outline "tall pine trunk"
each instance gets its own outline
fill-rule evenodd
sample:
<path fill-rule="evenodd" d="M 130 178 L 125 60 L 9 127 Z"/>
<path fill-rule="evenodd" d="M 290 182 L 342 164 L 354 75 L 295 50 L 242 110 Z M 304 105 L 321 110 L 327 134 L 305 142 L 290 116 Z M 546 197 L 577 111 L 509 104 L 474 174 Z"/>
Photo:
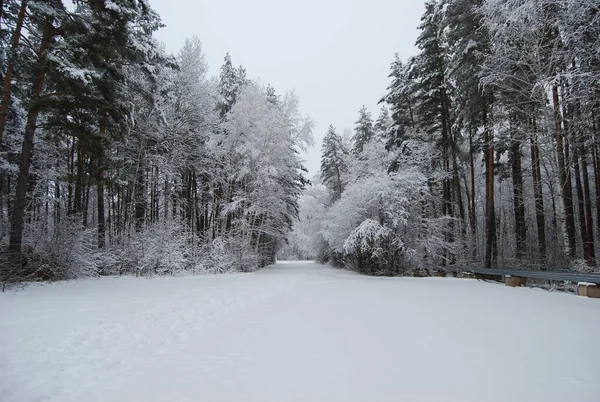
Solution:
<path fill-rule="evenodd" d="M 567 254 L 573 260 L 576 256 L 575 229 L 574 215 L 573 196 L 570 168 L 566 155 L 565 148 L 567 148 L 565 139 L 563 134 L 562 123 L 562 116 L 560 108 L 559 94 L 557 84 L 552 87 L 553 111 L 555 127 L 556 143 L 559 172 L 559 178 L 564 209 L 565 211 L 565 230 Z"/>
<path fill-rule="evenodd" d="M 535 202 L 535 207 L 538 241 L 538 246 L 539 260 L 542 265 L 542 269 L 545 269 L 546 255 L 546 232 L 545 217 L 543 193 L 541 174 L 541 168 L 539 150 L 535 133 L 530 136 L 531 153 L 532 173 L 533 187 Z M 534 129 L 536 128 L 534 124 Z"/>
<path fill-rule="evenodd" d="M 26 205 L 26 199 L 29 180 L 29 173 L 33 151 L 34 139 L 40 107 L 38 103 L 44 86 L 46 70 L 46 64 L 53 28 L 51 19 L 48 17 L 45 22 L 39 50 L 38 51 L 38 69 L 35 80 L 32 86 L 31 99 L 31 105 L 28 112 L 23 141 L 22 146 L 18 177 L 15 192 L 15 199 L 11 219 L 11 227 L 9 245 L 9 251 L 21 253 L 23 230 L 24 232 L 24 216 Z"/>
<path fill-rule="evenodd" d="M 584 220 L 586 236 L 586 241 L 584 244 L 584 253 L 586 261 L 589 266 L 595 266 L 595 254 L 593 220 L 591 201 L 591 194 L 588 167 L 587 154 L 583 144 L 580 144 L 579 153 L 583 186 L 584 214 L 585 220 Z"/>
<path fill-rule="evenodd" d="M 579 156 L 579 151 L 576 145 L 573 148 L 574 171 L 575 175 L 575 188 L 577 196 L 577 203 L 579 222 L 580 235 L 582 240 L 582 244 L 584 249 L 584 254 L 587 260 L 586 244 L 588 243 L 588 239 L 586 229 L 585 204 L 583 186 L 581 175 L 581 172 Z"/>
<path fill-rule="evenodd" d="M 473 139 L 473 131 L 470 127 L 469 134 L 469 151 L 470 173 L 470 197 L 469 208 L 471 228 L 472 233 L 474 240 L 477 232 L 476 225 L 476 204 L 475 181 L 475 177 L 474 156 L 475 150 L 474 150 L 472 141 Z"/>
<path fill-rule="evenodd" d="M 521 156 L 520 142 L 513 138 L 510 148 L 510 153 L 513 188 L 513 198 L 515 225 L 515 235 L 516 258 L 521 259 L 526 255 L 526 229 L 523 184 Z"/>
<path fill-rule="evenodd" d="M 83 212 L 85 186 L 84 179 L 84 169 L 85 151 L 83 147 L 82 142 L 78 139 L 77 150 L 77 154 L 76 158 L 77 162 L 77 168 L 75 178 L 75 184 L 74 197 L 73 208 L 74 214 L 79 214 Z"/>
<path fill-rule="evenodd" d="M 594 127 L 594 131 L 596 138 L 595 145 L 592 150 L 593 154 L 593 165 L 595 181 L 596 209 L 596 235 L 600 238 L 600 175 L 600 141 L 598 141 L 600 138 L 600 119 L 596 120 L 595 116 L 593 116 Z"/>
<path fill-rule="evenodd" d="M 489 117 L 486 110 L 485 116 L 484 151 L 484 155 L 486 170 L 486 197 L 485 220 L 486 239 L 485 254 L 485 268 L 491 268 L 496 265 L 497 257 L 497 244 L 496 223 L 494 193 L 494 138 L 491 111 Z"/>
<path fill-rule="evenodd" d="M 3 91 L 0 106 L 0 146 L 3 141 L 3 136 L 5 129 L 7 116 L 11 97 L 13 76 L 21 35 L 23 24 L 25 19 L 28 0 L 22 0 L 12 38 L 11 48 L 3 83 Z M 3 11 L 3 7 L 0 5 L 0 16 Z"/>
<path fill-rule="evenodd" d="M 105 248 L 105 243 L 106 232 L 105 217 L 104 182 L 105 169 L 104 162 L 104 144 L 102 144 L 102 138 L 98 146 L 96 161 L 97 173 L 96 177 L 97 183 L 97 219 L 98 241 L 98 248 Z M 103 136 L 105 129 L 105 123 L 103 117 L 100 122 L 100 135 Z"/>

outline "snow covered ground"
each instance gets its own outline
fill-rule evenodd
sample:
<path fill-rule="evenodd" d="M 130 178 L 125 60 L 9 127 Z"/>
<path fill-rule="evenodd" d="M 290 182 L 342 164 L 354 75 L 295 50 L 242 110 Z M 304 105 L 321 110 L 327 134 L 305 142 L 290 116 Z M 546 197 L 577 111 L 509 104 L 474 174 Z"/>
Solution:
<path fill-rule="evenodd" d="M 598 401 L 600 393 L 600 300 L 464 279 L 371 278 L 304 262 L 284 263 L 250 274 L 145 279 L 129 278 L 106 278 L 37 286 L 0 294 L 0 401 L 261 401 Z"/>

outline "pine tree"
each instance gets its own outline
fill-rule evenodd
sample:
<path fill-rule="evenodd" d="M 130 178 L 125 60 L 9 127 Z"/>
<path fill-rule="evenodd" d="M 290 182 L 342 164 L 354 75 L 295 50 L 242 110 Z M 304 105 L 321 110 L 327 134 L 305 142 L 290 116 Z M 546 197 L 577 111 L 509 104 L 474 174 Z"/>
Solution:
<path fill-rule="evenodd" d="M 21 0 L 21 2 L 16 19 L 14 28 L 11 34 L 11 44 L 6 65 L 6 69 L 4 73 L 2 96 L 0 104 L 0 146 L 2 145 L 11 98 L 13 83 L 13 77 L 19 51 L 20 41 L 21 41 L 22 31 L 26 16 L 28 5 L 28 0 Z M 3 12 L 4 14 L 4 3 L 0 3 L 0 19 Z"/>
<path fill-rule="evenodd" d="M 66 12 L 61 1 L 53 1 L 46 4 L 39 4 L 33 1 L 30 17 L 38 31 L 40 39 L 36 51 L 36 70 L 31 86 L 26 125 L 22 142 L 19 167 L 19 172 L 15 192 L 15 198 L 11 218 L 9 248 L 11 252 L 21 253 L 27 193 L 29 181 L 29 176 L 33 153 L 34 137 L 37 126 L 38 117 L 41 110 L 40 99 L 45 86 L 46 74 L 49 53 L 52 49 L 53 40 L 57 34 L 56 26 L 61 23 L 61 19 L 57 21 L 57 17 L 65 16 Z"/>
<path fill-rule="evenodd" d="M 465 216 L 460 178 L 458 155 L 458 133 L 454 130 L 455 118 L 452 107 L 452 83 L 447 74 L 447 69 L 449 56 L 448 47 L 443 27 L 443 4 L 435 0 L 431 0 L 426 3 L 426 10 L 422 18 L 420 27 L 421 33 L 416 43 L 421 52 L 415 59 L 410 73 L 415 80 L 415 94 L 416 102 L 415 113 L 418 117 L 419 126 L 440 151 L 441 157 L 438 163 L 445 175 L 442 181 L 442 214 L 453 218 L 458 215 L 461 231 L 464 236 L 464 228 L 462 224 L 465 220 Z M 454 229 L 452 223 L 447 234 L 449 243 L 454 242 Z M 450 262 L 453 262 L 454 256 L 450 256 Z"/>
<path fill-rule="evenodd" d="M 359 112 L 359 119 L 355 123 L 355 127 L 353 139 L 353 146 L 352 153 L 357 157 L 361 154 L 365 145 L 373 138 L 374 134 L 374 130 L 373 123 L 370 112 L 369 112 L 364 105 Z"/>
<path fill-rule="evenodd" d="M 491 118 L 491 106 L 493 102 L 492 90 L 482 84 L 481 79 L 484 62 L 491 52 L 490 34 L 483 23 L 483 16 L 480 11 L 483 0 L 452 0 L 448 2 L 444 23 L 447 27 L 446 33 L 451 56 L 447 68 L 450 79 L 456 83 L 454 94 L 455 98 L 454 107 L 457 126 L 464 129 L 469 140 L 470 191 L 467 196 L 469 207 L 470 224 L 474 242 L 476 238 L 476 228 L 475 161 L 475 155 L 480 148 L 479 144 L 483 145 L 486 171 L 485 230 L 486 242 L 486 266 L 490 267 L 495 264 L 497 250 L 494 187 L 494 143 Z M 477 138 L 477 132 L 483 132 L 482 138 Z M 519 244 L 525 244 L 522 239 Z"/>
<path fill-rule="evenodd" d="M 330 125 L 326 134 L 323 140 L 323 144 L 321 150 L 321 161 L 320 176 L 323 183 L 330 191 L 334 201 L 340 198 L 344 190 L 346 182 L 346 175 L 348 171 L 348 167 L 346 162 L 346 158 L 348 151 L 343 143 L 343 138 L 337 134 L 334 127 Z"/>
<path fill-rule="evenodd" d="M 217 107 L 222 119 L 229 112 L 236 101 L 242 87 L 246 82 L 246 72 L 243 67 L 235 68 L 232 63 L 231 57 L 229 53 L 227 53 L 224 59 L 224 63 L 221 68 L 219 87 L 219 92 L 221 96 L 221 99 Z"/>
<path fill-rule="evenodd" d="M 385 102 L 389 107 L 391 115 L 392 125 L 385 131 L 386 147 L 389 150 L 398 149 L 407 138 L 408 130 L 415 128 L 414 99 L 414 92 L 413 83 L 410 78 L 409 75 L 414 59 L 409 60 L 406 64 L 401 61 L 396 52 L 394 60 L 391 65 L 391 71 L 388 78 L 393 79 L 387 89 L 388 93 L 378 102 L 381 103 Z"/>
<path fill-rule="evenodd" d="M 382 106 L 378 117 L 375 123 L 373 128 L 376 135 L 381 138 L 384 139 L 386 136 L 391 123 L 390 115 L 389 114 L 389 110 L 386 106 Z"/>

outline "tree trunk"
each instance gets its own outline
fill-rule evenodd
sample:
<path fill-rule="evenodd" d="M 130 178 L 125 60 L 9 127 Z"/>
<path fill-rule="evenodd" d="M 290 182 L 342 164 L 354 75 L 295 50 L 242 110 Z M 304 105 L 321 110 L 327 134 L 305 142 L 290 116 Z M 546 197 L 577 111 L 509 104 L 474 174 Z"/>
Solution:
<path fill-rule="evenodd" d="M 512 140 L 510 151 L 510 155 L 512 171 L 513 191 L 514 216 L 515 220 L 515 234 L 516 258 L 521 259 L 526 255 L 526 232 L 525 213 L 523 189 L 523 182 L 521 157 L 520 142 L 517 140 Z"/>
<path fill-rule="evenodd" d="M 458 205 L 460 221 L 461 228 L 461 232 L 464 238 L 466 235 L 465 225 L 466 219 L 464 205 L 463 203 L 462 190 L 460 183 L 459 170 L 456 152 L 453 151 L 453 181 L 454 189 L 456 196 L 456 202 Z"/>
<path fill-rule="evenodd" d="M 600 200 L 599 202 L 600 196 L 600 151 L 598 145 L 595 150 L 594 157 L 594 171 L 595 183 L 596 205 L 596 233 L 600 238 Z"/>
<path fill-rule="evenodd" d="M 581 170 L 583 182 L 584 215 L 585 219 L 584 222 L 585 226 L 586 240 L 587 240 L 584 244 L 584 254 L 588 265 L 592 267 L 595 266 L 595 256 L 593 220 L 591 201 L 591 195 L 588 169 L 587 154 L 582 144 L 580 144 L 579 154 L 581 162 Z"/>
<path fill-rule="evenodd" d="M 97 171 L 96 179 L 97 181 L 97 219 L 98 241 L 98 248 L 103 249 L 105 246 L 106 231 L 105 220 L 105 211 L 104 188 L 104 176 L 105 172 L 104 159 L 104 145 L 100 143 L 98 145 L 96 161 Z M 105 129 L 105 123 L 103 122 L 104 118 L 101 118 L 100 127 L 100 132 L 103 136 Z"/>
<path fill-rule="evenodd" d="M 542 186 L 539 150 L 535 134 L 530 137 L 531 149 L 532 174 L 535 203 L 536 220 L 538 237 L 538 250 L 539 254 L 538 258 L 542 265 L 541 269 L 545 269 L 546 251 L 545 214 L 544 209 L 543 190 Z"/>
<path fill-rule="evenodd" d="M 79 214 L 83 211 L 84 197 L 84 164 L 85 152 L 82 143 L 78 139 L 77 150 L 77 170 L 75 178 L 75 183 L 74 200 L 73 204 L 74 208 L 74 214 Z"/>
<path fill-rule="evenodd" d="M 73 186 L 74 171 L 75 157 L 75 140 L 73 137 L 70 148 L 69 157 L 67 160 L 68 179 L 67 200 L 67 215 L 71 215 L 74 214 Z"/>
<path fill-rule="evenodd" d="M 22 0 L 20 9 L 18 14 L 14 32 L 13 33 L 10 54 L 7 64 L 6 72 L 4 77 L 2 99 L 0 105 L 0 146 L 3 141 L 3 136 L 5 129 L 7 116 L 10 102 L 14 69 L 15 65 L 21 36 L 21 32 L 25 18 L 28 0 Z M 3 11 L 3 7 L 0 7 L 0 16 Z"/>
<path fill-rule="evenodd" d="M 485 268 L 491 268 L 496 265 L 497 257 L 497 244 L 496 223 L 494 193 L 494 143 L 493 128 L 491 121 L 487 121 L 488 117 L 486 112 L 485 121 L 485 132 L 484 136 L 486 177 L 486 194 L 485 223 L 486 235 L 485 260 Z M 492 120 L 491 114 L 488 119 Z"/>
<path fill-rule="evenodd" d="M 104 248 L 105 246 L 106 227 L 105 226 L 105 216 L 104 193 L 104 169 L 100 166 L 97 178 L 97 209 L 98 248 Z"/>
<path fill-rule="evenodd" d="M 596 120 L 595 116 L 591 116 L 594 124 L 594 133 L 596 137 L 595 145 L 592 149 L 593 161 L 594 176 L 595 180 L 596 212 L 596 236 L 600 237 L 600 140 L 600 121 Z"/>
<path fill-rule="evenodd" d="M 573 149 L 574 170 L 575 176 L 575 186 L 577 197 L 577 204 L 579 219 L 579 223 L 580 235 L 582 240 L 582 244 L 584 249 L 584 254 L 586 257 L 586 261 L 588 258 L 585 245 L 589 242 L 588 241 L 586 229 L 585 206 L 583 186 L 581 176 L 581 171 L 579 157 L 579 151 L 576 144 Z"/>
<path fill-rule="evenodd" d="M 60 178 L 56 177 L 55 182 L 55 193 L 54 218 L 55 225 L 58 225 L 60 221 L 61 215 L 61 193 L 60 188 L 59 179 Z M 56 166 L 56 170 L 58 173 L 60 166 L 59 162 L 57 159 Z"/>
<path fill-rule="evenodd" d="M 89 178 L 90 174 L 84 176 L 86 179 L 84 183 L 84 191 L 83 216 L 83 224 L 84 228 L 88 228 L 88 220 L 89 206 L 90 192 L 91 184 Z"/>
<path fill-rule="evenodd" d="M 137 231 L 140 231 L 143 227 L 145 222 L 146 202 L 146 198 L 145 194 L 146 190 L 145 184 L 144 163 L 142 155 L 142 152 L 140 152 L 137 169 L 136 173 L 137 177 L 134 190 L 135 216 L 135 226 Z"/>
<path fill-rule="evenodd" d="M 31 106 L 28 112 L 21 152 L 19 171 L 15 193 L 15 199 L 11 219 L 11 228 L 9 244 L 9 250 L 15 252 L 21 253 L 23 229 L 24 231 L 24 215 L 26 204 L 26 198 L 29 179 L 29 173 L 33 151 L 34 139 L 37 124 L 37 120 L 40 110 L 38 102 L 44 86 L 45 78 L 47 57 L 53 30 L 52 21 L 48 17 L 44 24 L 43 33 L 38 54 L 38 70 L 37 75 L 32 87 Z"/>
<path fill-rule="evenodd" d="M 473 136 L 473 131 L 470 127 L 469 134 L 469 151 L 470 173 L 471 192 L 470 199 L 470 211 L 471 231 L 475 240 L 477 230 L 476 227 L 476 206 L 475 199 L 476 201 L 475 184 L 475 179 L 474 156 L 474 151 L 472 142 Z"/>
<path fill-rule="evenodd" d="M 562 122 L 562 117 L 559 98 L 558 88 L 555 84 L 552 89 L 553 106 L 555 125 L 556 142 L 560 182 L 562 198 L 565 212 L 565 228 L 567 255 L 573 260 L 576 256 L 575 229 L 572 185 L 571 180 L 570 166 L 568 166 L 565 150 L 565 138 L 563 137 Z"/>

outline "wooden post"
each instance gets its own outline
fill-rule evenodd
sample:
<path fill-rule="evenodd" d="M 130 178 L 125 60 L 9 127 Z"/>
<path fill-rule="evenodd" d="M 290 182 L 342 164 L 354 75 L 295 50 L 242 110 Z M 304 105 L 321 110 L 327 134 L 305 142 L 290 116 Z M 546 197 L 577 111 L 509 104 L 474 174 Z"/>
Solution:
<path fill-rule="evenodd" d="M 505 282 L 506 286 L 513 287 L 518 287 L 525 286 L 526 284 L 526 278 L 522 277 L 517 277 L 506 275 L 505 278 Z"/>
<path fill-rule="evenodd" d="M 579 284 L 578 282 L 577 295 L 592 298 L 600 298 L 600 286 L 596 284 L 583 282 L 580 282 Z"/>

